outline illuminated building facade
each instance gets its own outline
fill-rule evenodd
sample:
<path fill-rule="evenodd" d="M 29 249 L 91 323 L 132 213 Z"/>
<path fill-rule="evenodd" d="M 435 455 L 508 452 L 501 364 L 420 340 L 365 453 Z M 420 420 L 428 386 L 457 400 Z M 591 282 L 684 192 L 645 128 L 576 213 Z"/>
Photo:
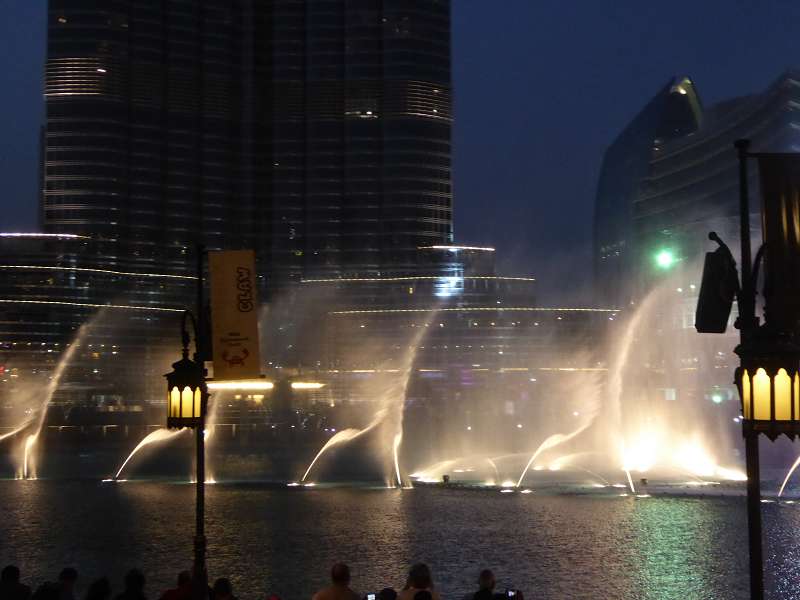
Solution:
<path fill-rule="evenodd" d="M 113 410 L 126 405 L 142 406 L 144 401 L 161 398 L 163 389 L 163 376 L 176 352 L 178 323 L 185 298 L 195 286 L 194 277 L 156 272 L 130 272 L 96 265 L 94 258 L 101 250 L 91 238 L 70 234 L 42 234 L 0 233 L 0 400 L 4 409 L 13 410 L 32 401 L 31 390 L 38 399 L 44 394 L 63 357 L 66 365 L 52 401 L 57 405 L 101 405 Z M 66 350 L 73 344 L 78 344 L 68 360 Z M 106 252 L 109 242 L 99 243 Z"/>
<path fill-rule="evenodd" d="M 294 1 L 212 0 L 171 2 L 50 0 L 45 88 L 47 119 L 44 135 L 42 221 L 45 231 L 83 235 L 115 241 L 116 256 L 105 254 L 103 260 L 180 274 L 192 266 L 192 246 L 200 241 L 210 248 L 255 247 L 270 292 L 306 277 L 404 272 L 413 267 L 417 247 L 452 241 L 450 150 L 451 106 L 450 79 L 450 8 L 448 0 Z"/>

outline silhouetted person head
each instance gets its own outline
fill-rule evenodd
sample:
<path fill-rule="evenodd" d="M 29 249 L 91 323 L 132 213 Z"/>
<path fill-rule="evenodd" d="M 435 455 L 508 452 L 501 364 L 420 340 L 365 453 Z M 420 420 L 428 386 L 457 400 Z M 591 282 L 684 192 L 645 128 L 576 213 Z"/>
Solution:
<path fill-rule="evenodd" d="M 59 575 L 58 581 L 60 588 L 60 596 L 65 599 L 72 598 L 73 596 L 75 584 L 78 578 L 77 570 L 71 567 L 62 569 Z"/>
<path fill-rule="evenodd" d="M 409 585 L 416 589 L 425 589 L 429 588 L 433 585 L 431 572 L 428 566 L 423 563 L 419 563 L 412 566 L 409 572 Z"/>
<path fill-rule="evenodd" d="M 0 574 L 0 599 L 5 600 L 27 600 L 30 596 L 30 588 L 20 583 L 20 570 L 14 565 L 5 566 Z"/>
<path fill-rule="evenodd" d="M 378 600 L 397 600 L 397 592 L 392 588 L 384 588 L 379 592 L 377 596 Z"/>
<path fill-rule="evenodd" d="M 103 577 L 92 582 L 89 587 L 86 596 L 86 600 L 107 600 L 111 595 L 111 588 L 109 580 L 107 578 Z"/>
<path fill-rule="evenodd" d="M 10 584 L 15 584 L 19 583 L 20 579 L 20 572 L 19 568 L 13 565 L 9 565 L 4 567 L 0 576 L 0 583 L 7 585 Z"/>
<path fill-rule="evenodd" d="M 66 567 L 60 572 L 58 580 L 62 585 L 74 586 L 77 580 L 78 576 L 77 570 L 71 567 Z"/>
<path fill-rule="evenodd" d="M 345 564 L 341 563 L 336 563 L 331 570 L 331 579 L 334 585 L 345 586 L 349 586 L 351 576 L 349 567 Z"/>
<path fill-rule="evenodd" d="M 232 585 L 229 579 L 225 578 L 218 578 L 213 585 L 213 596 L 214 600 L 230 600 L 233 596 L 233 592 Z"/>
<path fill-rule="evenodd" d="M 432 595 L 429 590 L 419 590 L 421 591 L 417 591 L 414 595 L 414 600 L 433 600 Z"/>
<path fill-rule="evenodd" d="M 191 572 L 187 570 L 183 570 L 178 574 L 177 583 L 177 588 L 182 588 L 186 586 L 191 585 Z"/>
<path fill-rule="evenodd" d="M 488 569 L 485 569 L 480 572 L 478 580 L 478 584 L 480 589 L 493 590 L 496 584 L 496 580 L 492 571 Z"/>
<path fill-rule="evenodd" d="M 129 571 L 125 576 L 124 583 L 125 581 L 125 591 L 140 594 L 142 594 L 145 586 L 145 578 L 142 572 L 138 569 L 134 568 Z"/>

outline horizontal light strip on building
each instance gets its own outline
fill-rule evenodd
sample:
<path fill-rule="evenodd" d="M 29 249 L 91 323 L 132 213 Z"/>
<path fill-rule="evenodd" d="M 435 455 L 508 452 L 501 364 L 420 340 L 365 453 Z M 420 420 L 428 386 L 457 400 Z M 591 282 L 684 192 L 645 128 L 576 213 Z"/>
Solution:
<path fill-rule="evenodd" d="M 166 278 L 190 280 L 196 280 L 197 276 L 176 275 L 170 274 L 150 273 L 128 272 L 119 271 L 104 269 L 87 268 L 31 265 L 0 265 L 0 269 L 40 270 L 67 271 L 95 273 L 99 273 L 126 276 L 133 276 L 157 278 Z"/>
<path fill-rule="evenodd" d="M 85 236 L 74 234 L 50 233 L 44 233 L 34 232 L 30 233 L 18 232 L 0 232 L 0 238 L 52 238 L 75 239 L 90 239 L 89 236 Z"/>
<path fill-rule="evenodd" d="M 292 382 L 291 385 L 292 389 L 301 390 L 314 390 L 323 388 L 325 385 L 324 383 L 314 382 L 304 382 Z"/>
<path fill-rule="evenodd" d="M 238 390 L 242 391 L 263 390 L 268 390 L 273 389 L 274 385 L 272 382 L 264 380 L 234 380 L 230 381 L 209 381 L 207 385 L 209 390 Z"/>
<path fill-rule="evenodd" d="M 455 245 L 435 245 L 433 246 L 420 246 L 416 249 L 423 250 L 429 249 L 444 250 L 452 250 L 456 251 L 463 250 L 470 250 L 494 252 L 496 248 L 490 247 L 459 246 Z"/>
<path fill-rule="evenodd" d="M 442 275 L 440 276 L 416 276 L 394 277 L 358 278 L 343 278 L 313 279 L 301 280 L 301 283 L 324 283 L 347 282 L 389 282 L 412 281 L 440 281 L 444 279 L 475 280 L 519 281 L 532 282 L 536 281 L 536 278 L 516 277 L 488 276 L 471 276 L 449 275 Z"/>
<path fill-rule="evenodd" d="M 337 311 L 333 311 L 327 314 L 336 315 L 376 314 L 411 313 L 459 312 L 582 312 L 591 313 L 595 312 L 602 313 L 618 313 L 620 309 L 584 308 L 550 308 L 528 307 L 505 307 L 501 308 L 495 307 L 467 307 L 463 308 L 395 309 L 372 309 Z"/>
<path fill-rule="evenodd" d="M 608 370 L 607 368 L 595 367 L 539 367 L 538 370 L 541 371 L 550 371 L 583 372 L 603 372 Z"/>
<path fill-rule="evenodd" d="M 185 309 L 177 309 L 169 308 L 128 305 L 103 304 L 70 302 L 64 301 L 25 300 L 4 299 L 0 299 L 0 304 L 26 304 L 55 305 L 70 306 L 92 308 L 106 308 L 132 310 L 184 313 Z"/>
<path fill-rule="evenodd" d="M 243 391 L 270 390 L 274 388 L 274 383 L 266 380 L 232 380 L 228 381 L 209 381 L 207 385 L 209 390 L 224 390 Z M 326 384 L 318 382 L 308 382 L 300 381 L 291 383 L 291 388 L 297 390 L 315 390 L 323 388 Z"/>

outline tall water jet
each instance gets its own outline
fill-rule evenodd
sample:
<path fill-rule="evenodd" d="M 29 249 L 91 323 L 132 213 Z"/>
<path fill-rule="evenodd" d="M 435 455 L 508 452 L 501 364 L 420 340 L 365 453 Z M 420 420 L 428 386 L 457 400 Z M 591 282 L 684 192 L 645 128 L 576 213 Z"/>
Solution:
<path fill-rule="evenodd" d="M 15 436 L 23 431 L 28 428 L 34 419 L 31 417 L 23 421 L 23 423 L 18 426 L 10 432 L 0 435 L 0 443 L 4 440 Z"/>
<path fill-rule="evenodd" d="M 400 466 L 399 452 L 403 435 L 403 420 L 406 392 L 416 356 L 416 349 L 427 331 L 424 326 L 413 337 L 410 345 L 403 357 L 403 364 L 397 371 L 399 375 L 391 386 L 380 396 L 380 406 L 370 422 L 362 429 L 349 428 L 339 432 L 326 442 L 308 466 L 301 480 L 305 481 L 319 459 L 323 456 L 333 447 L 356 439 L 388 423 L 393 426 L 392 439 L 392 446 L 386 451 L 391 452 L 391 458 L 394 474 L 386 477 L 386 482 L 388 486 L 392 478 L 396 478 L 398 486 L 402 486 L 402 472 Z M 430 321 L 430 315 L 425 323 Z"/>
<path fill-rule="evenodd" d="M 64 372 L 69 365 L 75 352 L 81 344 L 89 323 L 85 323 L 78 330 L 72 342 L 61 356 L 52 375 L 40 405 L 36 422 L 35 431 L 27 437 L 24 443 L 21 470 L 22 478 L 36 477 L 34 457 L 34 449 L 38 440 L 45 422 L 48 408 L 53 396 L 59 385 Z"/>
<path fill-rule="evenodd" d="M 630 470 L 627 468 L 623 467 L 624 472 L 626 473 L 628 484 L 632 494 L 636 494 L 636 492 L 631 475 Z"/>
<path fill-rule="evenodd" d="M 33 434 L 28 435 L 25 441 L 23 451 L 22 478 L 27 479 L 36 477 L 35 473 L 31 474 L 31 466 L 29 462 L 29 457 L 32 449 L 35 444 L 38 437 L 38 432 Z M 35 470 L 35 465 L 32 466 Z"/>
<path fill-rule="evenodd" d="M 309 474 L 318 460 L 329 448 L 353 439 L 361 434 L 363 430 L 354 429 L 346 429 L 338 432 L 328 440 L 318 452 L 307 468 L 302 477 L 300 482 L 305 482 Z"/>
<path fill-rule="evenodd" d="M 500 481 L 501 477 L 499 471 L 495 462 L 492 458 L 486 457 L 486 460 L 490 465 L 493 469 L 495 474 L 495 481 Z"/>
<path fill-rule="evenodd" d="M 587 428 L 590 423 L 589 422 L 569 434 L 554 434 L 545 439 L 535 451 L 528 461 L 519 477 L 515 487 L 519 487 L 521 486 L 525 476 L 533 463 L 542 452 L 548 449 L 552 448 L 573 438 Z"/>
<path fill-rule="evenodd" d="M 188 430 L 186 429 L 172 430 L 164 428 L 160 428 L 150 433 L 142 439 L 123 462 L 117 471 L 114 477 L 114 481 L 118 479 L 128 463 L 141 449 L 151 444 L 168 440 L 173 438 Z"/>
<path fill-rule="evenodd" d="M 631 351 L 635 340 L 635 335 L 645 314 L 651 309 L 661 290 L 657 288 L 648 294 L 642 304 L 637 308 L 625 327 L 620 346 L 615 356 L 609 372 L 607 397 L 610 401 L 610 411 L 611 421 L 609 425 L 612 432 L 621 432 L 623 423 L 622 412 L 622 400 L 624 384 L 624 369 L 629 363 Z"/>
<path fill-rule="evenodd" d="M 400 467 L 399 462 L 398 452 L 402 441 L 402 427 L 396 434 L 394 439 L 393 446 L 393 458 L 396 480 L 396 487 L 402 487 L 403 485 Z"/>
<path fill-rule="evenodd" d="M 787 473 L 783 481 L 778 493 L 778 499 L 782 496 L 784 490 L 789 480 L 794 472 L 800 465 L 800 456 L 794 461 L 794 462 Z"/>

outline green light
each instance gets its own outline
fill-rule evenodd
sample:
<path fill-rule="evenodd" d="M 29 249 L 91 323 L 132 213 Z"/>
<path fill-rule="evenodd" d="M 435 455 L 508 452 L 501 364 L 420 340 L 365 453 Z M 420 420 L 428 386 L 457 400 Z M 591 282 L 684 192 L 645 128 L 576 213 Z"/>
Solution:
<path fill-rule="evenodd" d="M 711 399 L 713 403 L 717 404 L 721 404 L 723 400 L 723 398 L 721 394 L 717 393 L 711 395 Z"/>
<path fill-rule="evenodd" d="M 655 257 L 656 264 L 659 268 L 664 269 L 668 269 L 675 265 L 676 259 L 674 254 L 671 250 L 665 249 L 658 252 Z"/>

